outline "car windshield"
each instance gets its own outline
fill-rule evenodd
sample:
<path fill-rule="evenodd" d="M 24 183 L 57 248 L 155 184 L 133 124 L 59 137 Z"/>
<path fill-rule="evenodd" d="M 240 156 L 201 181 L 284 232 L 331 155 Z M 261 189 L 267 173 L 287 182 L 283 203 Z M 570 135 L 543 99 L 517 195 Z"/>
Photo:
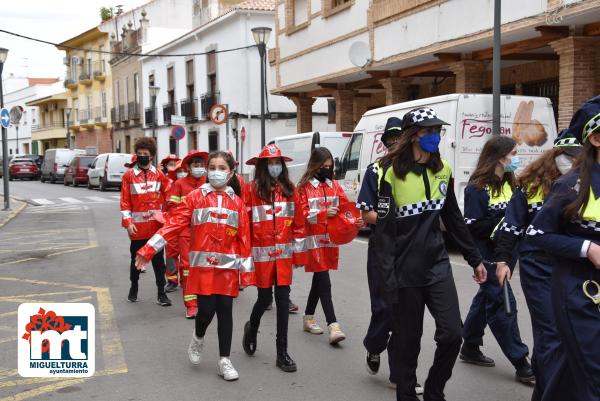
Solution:
<path fill-rule="evenodd" d="M 26 160 L 20 159 L 22 160 L 13 160 L 12 163 L 14 164 L 25 165 L 29 165 L 33 164 L 33 161 L 31 160 Z"/>
<path fill-rule="evenodd" d="M 95 156 L 87 156 L 85 157 L 80 157 L 80 166 L 84 166 L 86 167 L 90 164 L 92 163 L 95 158 Z"/>

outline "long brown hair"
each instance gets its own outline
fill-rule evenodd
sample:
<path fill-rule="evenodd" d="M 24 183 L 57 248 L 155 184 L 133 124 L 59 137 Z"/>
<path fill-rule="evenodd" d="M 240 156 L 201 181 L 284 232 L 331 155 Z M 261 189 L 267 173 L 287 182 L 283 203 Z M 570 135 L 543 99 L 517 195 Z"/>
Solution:
<path fill-rule="evenodd" d="M 225 160 L 230 169 L 234 173 L 230 179 L 227 183 L 234 191 L 236 195 L 241 196 L 241 186 L 239 181 L 235 172 L 235 161 L 230 153 L 222 151 L 214 151 L 209 154 L 206 164 L 207 168 L 211 160 L 217 158 L 221 158 Z"/>
<path fill-rule="evenodd" d="M 257 195 L 264 201 L 271 202 L 271 189 L 274 183 L 277 183 L 281 186 L 283 195 L 288 198 L 292 197 L 294 192 L 294 185 L 290 180 L 288 170 L 285 163 L 280 159 L 282 167 L 282 171 L 279 177 L 275 178 L 271 177 L 268 170 L 268 159 L 262 158 L 257 161 L 255 169 L 255 176 L 254 180 L 256 184 Z"/>
<path fill-rule="evenodd" d="M 517 179 L 517 184 L 527 191 L 527 197 L 531 199 L 541 190 L 546 198 L 555 180 L 562 175 L 556 165 L 555 158 L 565 152 L 559 148 L 553 148 L 546 151 L 536 159 L 529 164 Z"/>
<path fill-rule="evenodd" d="M 394 173 L 397 178 L 404 180 L 407 174 L 413 169 L 415 162 L 412 147 L 412 138 L 416 136 L 420 128 L 416 126 L 414 126 L 401 133 L 399 137 L 389 150 L 387 154 L 381 159 L 381 165 L 387 165 L 388 163 L 392 163 Z M 439 151 L 431 154 L 424 166 L 435 173 L 439 172 L 443 167 L 443 163 Z"/>
<path fill-rule="evenodd" d="M 589 199 L 590 191 L 591 178 L 593 167 L 596 162 L 596 154 L 597 150 L 588 140 L 583 144 L 583 149 L 576 159 L 572 170 L 577 170 L 579 174 L 579 191 L 576 198 L 573 202 L 566 206 L 564 212 L 566 217 L 573 220 L 582 218 L 583 212 L 585 211 Z"/>
<path fill-rule="evenodd" d="M 514 173 L 505 172 L 501 179 L 496 174 L 496 167 L 501 159 L 508 155 L 516 146 L 515 140 L 509 137 L 503 136 L 492 136 L 485 144 L 480 154 L 476 168 L 469 180 L 477 190 L 482 190 L 488 187 L 491 189 L 491 196 L 497 196 L 501 193 L 503 184 L 507 181 L 513 190 L 515 187 L 515 178 Z"/>
<path fill-rule="evenodd" d="M 315 176 L 322 165 L 329 159 L 334 161 L 333 157 L 331 153 L 327 148 L 323 147 L 316 147 L 312 152 L 308 162 L 306 171 L 302 176 L 298 183 L 298 187 L 301 188 L 313 177 Z"/>

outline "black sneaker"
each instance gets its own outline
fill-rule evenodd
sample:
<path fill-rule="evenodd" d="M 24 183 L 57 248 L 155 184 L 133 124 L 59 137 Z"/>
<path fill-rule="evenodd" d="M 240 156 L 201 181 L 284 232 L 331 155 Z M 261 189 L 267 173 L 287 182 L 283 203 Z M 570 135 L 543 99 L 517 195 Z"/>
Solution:
<path fill-rule="evenodd" d="M 161 306 L 171 306 L 172 304 L 170 300 L 167 296 L 166 294 L 162 294 L 158 296 L 157 300 L 157 304 Z"/>
<path fill-rule="evenodd" d="M 517 381 L 528 384 L 535 382 L 535 378 L 534 373 L 530 364 L 526 357 L 521 360 L 521 361 L 516 364 L 516 371 L 515 376 Z"/>
<path fill-rule="evenodd" d="M 489 367 L 494 367 L 495 363 L 493 359 L 485 356 L 480 350 L 478 346 L 473 346 L 464 344 L 461 349 L 459 357 L 464 362 L 480 366 Z"/>
<path fill-rule="evenodd" d="M 373 375 L 377 374 L 380 367 L 380 354 L 374 354 L 367 352 L 366 361 L 366 368 L 368 373 L 372 375 Z"/>
<path fill-rule="evenodd" d="M 129 291 L 128 297 L 128 301 L 134 303 L 132 302 L 137 302 L 137 289 L 131 287 Z"/>
<path fill-rule="evenodd" d="M 279 368 L 284 372 L 296 372 L 297 370 L 297 366 L 295 362 L 293 360 L 286 352 L 277 354 L 276 365 Z"/>
<path fill-rule="evenodd" d="M 172 292 L 176 291 L 178 287 L 178 284 L 175 282 L 168 282 L 165 286 L 165 292 L 169 293 Z"/>
<path fill-rule="evenodd" d="M 257 330 L 252 328 L 250 321 L 247 321 L 244 326 L 243 343 L 243 349 L 247 355 L 252 355 L 255 353 L 257 346 Z"/>

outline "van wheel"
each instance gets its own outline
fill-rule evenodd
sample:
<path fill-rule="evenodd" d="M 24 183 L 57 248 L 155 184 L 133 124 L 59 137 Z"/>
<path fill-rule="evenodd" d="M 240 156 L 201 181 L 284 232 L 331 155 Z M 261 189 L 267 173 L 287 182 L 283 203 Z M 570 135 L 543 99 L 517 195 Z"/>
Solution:
<path fill-rule="evenodd" d="M 65 186 L 69 186 L 68 181 L 66 180 L 66 176 L 63 182 L 64 187 Z"/>
<path fill-rule="evenodd" d="M 99 187 L 100 191 L 105 192 L 107 189 L 107 185 L 105 181 L 105 177 L 104 176 L 101 180 L 100 178 Z"/>
<path fill-rule="evenodd" d="M 88 190 L 92 190 L 93 188 L 91 184 L 90 180 L 88 180 L 87 187 Z"/>
<path fill-rule="evenodd" d="M 55 184 L 56 182 L 56 178 L 53 174 L 52 176 L 51 174 L 50 183 Z"/>
<path fill-rule="evenodd" d="M 41 183 L 45 183 L 46 180 L 45 179 L 43 175 L 41 175 L 40 178 Z"/>
<path fill-rule="evenodd" d="M 74 178 L 72 183 L 73 187 L 78 187 L 78 183 Z"/>

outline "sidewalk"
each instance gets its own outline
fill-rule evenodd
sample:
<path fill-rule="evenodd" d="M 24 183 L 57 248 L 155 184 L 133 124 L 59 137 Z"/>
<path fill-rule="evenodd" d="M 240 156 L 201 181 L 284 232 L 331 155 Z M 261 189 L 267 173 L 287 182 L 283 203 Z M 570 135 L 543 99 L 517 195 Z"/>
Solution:
<path fill-rule="evenodd" d="M 19 214 L 27 205 L 27 203 L 17 199 L 11 198 L 10 203 L 10 210 L 6 211 L 0 209 L 0 228 L 7 224 L 11 220 Z"/>

